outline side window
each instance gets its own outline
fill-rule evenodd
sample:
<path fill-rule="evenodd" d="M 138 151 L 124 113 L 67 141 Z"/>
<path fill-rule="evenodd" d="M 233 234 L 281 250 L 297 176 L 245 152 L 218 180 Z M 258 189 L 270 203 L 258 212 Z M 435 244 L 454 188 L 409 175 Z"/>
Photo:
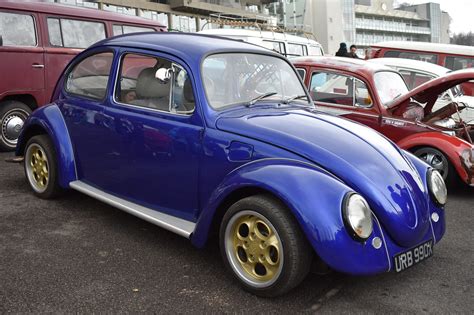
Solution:
<path fill-rule="evenodd" d="M 300 56 L 307 55 L 307 53 L 305 53 L 305 49 L 306 47 L 304 45 L 288 43 L 287 48 L 288 46 L 288 55 L 291 56 Z"/>
<path fill-rule="evenodd" d="M 151 28 L 141 27 L 136 26 L 122 25 L 114 24 L 113 27 L 113 35 L 115 36 L 125 34 L 141 32 L 150 32 L 155 31 L 155 30 Z"/>
<path fill-rule="evenodd" d="M 284 43 L 282 42 L 273 41 L 263 40 L 263 46 L 271 50 L 279 53 L 284 55 L 285 54 L 285 50 Z"/>
<path fill-rule="evenodd" d="M 76 20 L 52 18 L 48 18 L 48 27 L 49 41 L 52 46 L 66 47 L 71 48 L 86 48 L 99 41 L 106 38 L 105 27 L 104 23 Z"/>
<path fill-rule="evenodd" d="M 70 93 L 88 98 L 99 100 L 103 99 L 106 95 L 107 85 L 110 73 L 113 57 L 113 53 L 109 52 L 92 55 L 86 58 L 81 61 L 68 73 L 65 90 Z"/>
<path fill-rule="evenodd" d="M 187 72 L 180 66 L 165 59 L 135 54 L 126 54 L 122 59 L 121 64 L 119 81 L 117 83 L 115 99 L 120 103 L 161 110 L 174 113 L 185 114 L 189 114 L 194 111 L 195 105 L 191 82 Z"/>
<path fill-rule="evenodd" d="M 303 82 L 305 80 L 305 76 L 306 72 L 305 69 L 303 69 L 297 68 L 297 71 Z"/>
<path fill-rule="evenodd" d="M 35 23 L 33 17 L 29 15 L 0 12 L 0 36 L 2 36 L 3 42 L 3 46 L 36 46 L 37 42 L 35 28 Z"/>
<path fill-rule="evenodd" d="M 408 87 L 410 91 L 411 90 L 417 87 L 422 84 L 426 83 L 434 78 L 434 76 L 419 72 L 407 70 L 400 70 L 400 75 L 401 73 Z"/>
<path fill-rule="evenodd" d="M 452 70 L 458 70 L 463 69 L 470 68 L 474 67 L 474 58 L 464 57 L 460 57 L 448 56 L 446 57 L 445 66 L 448 68 Z"/>
<path fill-rule="evenodd" d="M 436 64 L 438 60 L 438 56 L 434 54 L 417 52 L 412 52 L 400 51 L 390 50 L 385 52 L 384 57 L 388 57 L 401 58 L 416 60 L 428 62 Z"/>
<path fill-rule="evenodd" d="M 316 72 L 312 74 L 310 88 L 311 95 L 315 101 L 347 106 L 372 107 L 372 99 L 365 83 L 355 78 L 343 75 L 332 73 Z"/>

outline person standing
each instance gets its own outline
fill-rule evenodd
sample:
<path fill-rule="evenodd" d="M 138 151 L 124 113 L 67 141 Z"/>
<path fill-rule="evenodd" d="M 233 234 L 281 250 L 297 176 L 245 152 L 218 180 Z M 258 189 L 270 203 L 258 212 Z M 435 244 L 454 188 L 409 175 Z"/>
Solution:
<path fill-rule="evenodd" d="M 350 48 L 349 57 L 358 59 L 362 59 L 357 55 L 357 49 L 356 45 L 351 45 Z"/>
<path fill-rule="evenodd" d="M 342 42 L 340 45 L 339 49 L 336 53 L 335 56 L 344 57 L 349 57 L 349 54 L 347 50 L 347 46 L 346 43 Z"/>

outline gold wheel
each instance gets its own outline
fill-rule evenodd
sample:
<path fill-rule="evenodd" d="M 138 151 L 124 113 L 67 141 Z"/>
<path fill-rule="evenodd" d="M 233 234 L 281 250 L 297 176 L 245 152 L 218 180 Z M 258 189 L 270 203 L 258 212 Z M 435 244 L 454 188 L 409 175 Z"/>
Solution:
<path fill-rule="evenodd" d="M 36 192 L 41 193 L 47 189 L 49 181 L 49 164 L 47 156 L 43 148 L 37 144 L 33 142 L 27 149 L 25 157 L 25 163 L 26 171 L 29 182 L 32 187 Z"/>
<path fill-rule="evenodd" d="M 247 210 L 236 213 L 230 220 L 226 228 L 225 237 L 226 254 L 231 264 L 232 268 L 243 281 L 255 287 L 267 287 L 276 281 L 281 272 L 283 264 L 283 250 L 281 240 L 276 230 L 269 220 L 262 215 L 254 211 Z"/>

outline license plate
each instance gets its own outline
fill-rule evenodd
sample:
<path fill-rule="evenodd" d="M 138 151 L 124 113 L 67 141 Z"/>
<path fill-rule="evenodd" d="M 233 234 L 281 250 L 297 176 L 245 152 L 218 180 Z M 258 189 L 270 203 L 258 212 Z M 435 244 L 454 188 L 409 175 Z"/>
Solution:
<path fill-rule="evenodd" d="M 433 252 L 433 241 L 431 240 L 415 247 L 405 252 L 399 254 L 394 257 L 394 264 L 396 272 L 400 272 L 432 256 Z"/>

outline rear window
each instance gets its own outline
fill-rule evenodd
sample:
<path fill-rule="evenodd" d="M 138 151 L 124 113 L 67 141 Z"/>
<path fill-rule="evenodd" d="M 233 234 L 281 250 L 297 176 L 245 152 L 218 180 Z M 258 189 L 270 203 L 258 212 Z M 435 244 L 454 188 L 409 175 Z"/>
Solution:
<path fill-rule="evenodd" d="M 32 16 L 23 14 L 17 14 L 2 12 L 0 12 L 0 36 L 2 36 L 3 46 L 36 46 L 37 44 L 34 20 Z"/>
<path fill-rule="evenodd" d="M 103 23 L 68 19 L 48 18 L 48 32 L 50 45 L 55 46 L 71 48 L 86 48 L 99 41 L 106 38 L 105 27 Z"/>
<path fill-rule="evenodd" d="M 474 58 L 466 57 L 460 57 L 448 56 L 446 57 L 445 66 L 448 68 L 452 70 L 457 70 L 469 68 L 473 68 L 474 66 Z"/>
<path fill-rule="evenodd" d="M 115 36 L 125 34 L 143 32 L 149 32 L 156 31 L 152 28 L 143 27 L 124 25 L 120 25 L 114 24 L 113 27 L 113 35 Z"/>
<path fill-rule="evenodd" d="M 438 56 L 435 54 L 426 53 L 418 52 L 413 52 L 401 51 L 389 50 L 385 52 L 384 57 L 402 58 L 416 60 L 428 62 L 432 63 L 437 64 L 438 60 Z"/>

